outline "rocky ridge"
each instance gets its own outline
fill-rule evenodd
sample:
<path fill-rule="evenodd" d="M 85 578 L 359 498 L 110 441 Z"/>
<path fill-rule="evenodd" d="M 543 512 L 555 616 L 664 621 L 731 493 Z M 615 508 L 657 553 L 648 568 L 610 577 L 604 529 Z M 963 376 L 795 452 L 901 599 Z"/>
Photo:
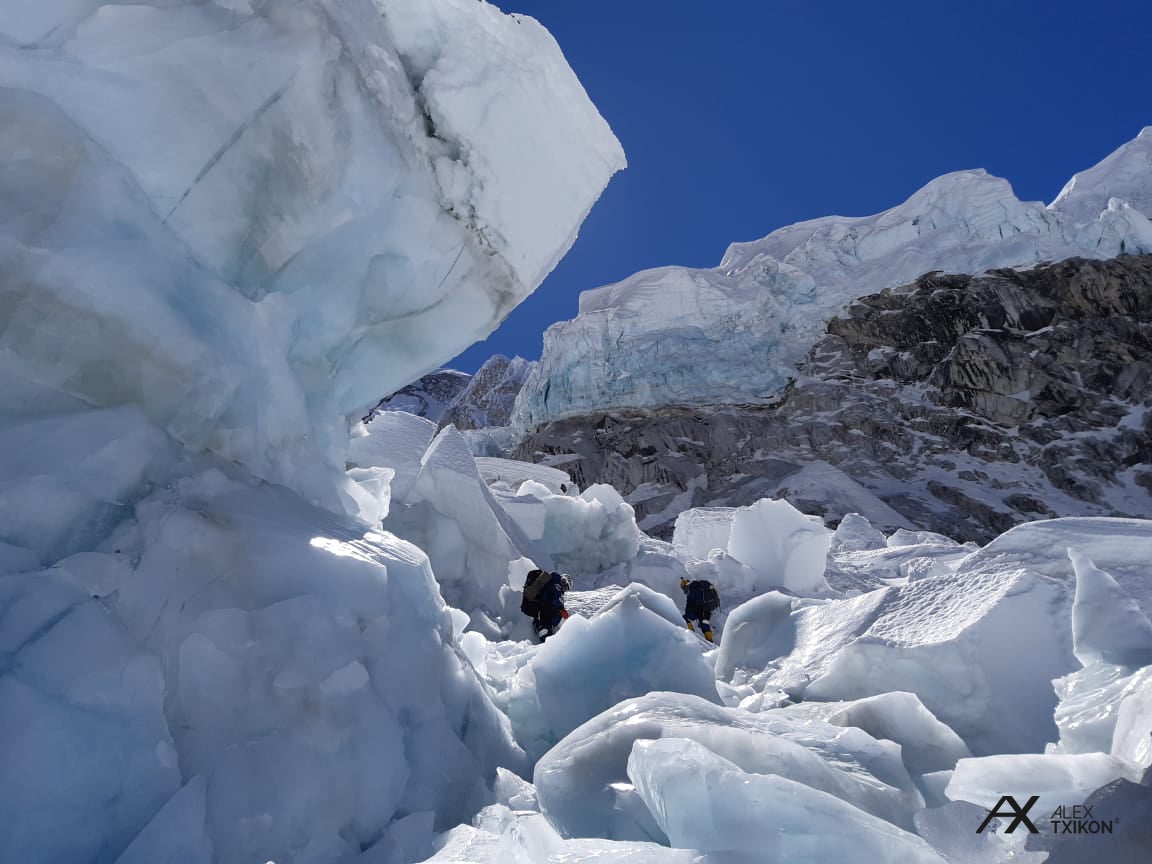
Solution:
<path fill-rule="evenodd" d="M 1023 270 L 1001 269 L 979 276 L 928 274 L 910 284 L 857 299 L 827 323 L 824 335 L 797 366 L 797 373 L 772 404 L 604 412 L 547 423 L 519 443 L 515 456 L 562 466 L 582 485 L 605 481 L 627 493 L 646 531 L 666 536 L 677 513 L 691 506 L 739 505 L 775 494 L 835 524 L 846 512 L 859 511 L 884 528 L 916 527 L 983 542 L 1021 521 L 1063 515 L 1152 516 L 1152 256 L 1127 255 L 1105 261 L 1074 259 Z"/>

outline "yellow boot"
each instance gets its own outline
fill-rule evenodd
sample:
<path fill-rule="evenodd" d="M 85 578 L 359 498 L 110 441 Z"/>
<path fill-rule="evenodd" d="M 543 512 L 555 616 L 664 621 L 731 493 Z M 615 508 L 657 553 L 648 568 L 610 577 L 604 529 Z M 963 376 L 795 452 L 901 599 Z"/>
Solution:
<path fill-rule="evenodd" d="M 704 637 L 709 643 L 713 643 L 713 635 L 711 631 L 704 632 Z"/>
<path fill-rule="evenodd" d="M 695 632 L 693 625 L 691 622 L 686 622 L 687 624 L 687 629 L 691 632 Z"/>

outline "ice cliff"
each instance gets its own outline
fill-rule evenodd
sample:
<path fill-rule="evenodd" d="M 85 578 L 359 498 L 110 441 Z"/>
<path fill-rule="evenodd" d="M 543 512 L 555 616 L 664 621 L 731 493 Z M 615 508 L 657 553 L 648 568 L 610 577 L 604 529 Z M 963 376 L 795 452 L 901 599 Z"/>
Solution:
<path fill-rule="evenodd" d="M 827 217 L 784 227 L 759 240 L 731 245 L 717 269 L 666 267 L 640 272 L 618 283 L 583 293 L 578 318 L 553 325 L 545 334 L 543 357 L 518 400 L 512 423 L 521 435 L 556 420 L 612 410 L 770 403 L 795 372 L 795 366 L 823 333 L 825 323 L 852 299 L 908 283 L 927 272 L 978 273 L 992 268 L 1029 265 L 1077 256 L 1100 258 L 1152 250 L 1152 133 L 1151 126 L 1096 166 L 1077 175 L 1050 205 L 1017 200 L 1008 182 L 979 170 L 954 172 L 932 181 L 900 205 L 877 215 L 859 218 Z"/>
<path fill-rule="evenodd" d="M 361 483 L 344 475 L 349 418 L 485 335 L 541 281 L 572 242 L 581 221 L 622 159 L 621 149 L 542 26 L 474 0 L 340 0 L 114 3 L 97 0 L 8 0 L 0 16 L 0 522 L 0 860 L 33 862 L 276 861 L 285 864 L 344 861 L 370 848 L 373 861 L 407 861 L 412 840 L 466 819 L 489 796 L 498 765 L 525 772 L 524 757 L 458 643 L 463 623 L 447 608 L 425 552 L 346 514 L 387 511 L 390 468 Z"/>
<path fill-rule="evenodd" d="M 623 152 L 542 26 L 471 0 L 371 0 L 122 4 L 84 0 L 16 1 L 0 16 L 0 224 L 4 402 L 8 413 L 34 413 L 44 405 L 137 406 L 152 422 L 191 448 L 213 451 L 329 506 L 339 504 L 333 484 L 348 436 L 345 420 L 484 336 L 543 279 L 573 242 L 578 226 L 612 173 L 623 165 Z"/>

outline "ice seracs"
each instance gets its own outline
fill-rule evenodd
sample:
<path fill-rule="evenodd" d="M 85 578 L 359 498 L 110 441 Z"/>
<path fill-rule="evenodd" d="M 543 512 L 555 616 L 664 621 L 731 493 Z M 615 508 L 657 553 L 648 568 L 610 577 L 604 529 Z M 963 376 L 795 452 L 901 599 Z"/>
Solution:
<path fill-rule="evenodd" d="M 390 0 L 252 4 L 20 4 L 0 25 L 9 42 L 0 51 L 1 143 L 11 169 L 0 175 L 5 303 L 12 311 L 5 336 L 7 376 L 34 381 L 46 391 L 99 406 L 136 405 L 156 424 L 190 447 L 211 449 L 332 507 L 347 433 L 344 418 L 431 369 L 487 333 L 540 282 L 575 238 L 576 228 L 624 157 L 547 32 L 531 18 L 512 19 L 484 2 Z"/>
<path fill-rule="evenodd" d="M 1096 258 L 1152 252 L 1152 134 L 1148 131 L 1078 177 L 1049 205 L 1017 200 L 1008 182 L 979 170 L 954 172 L 935 179 L 899 205 L 877 215 L 855 218 L 831 216 L 782 228 L 759 240 L 731 245 L 716 269 L 665 267 L 642 271 L 620 282 L 583 293 L 577 318 L 553 325 L 546 333 L 542 359 L 519 396 L 512 423 L 520 435 L 553 421 L 605 411 L 770 403 L 795 373 L 795 366 L 823 332 L 825 322 L 850 300 L 913 281 L 926 272 L 977 273 L 996 267 L 1025 266 L 1077 256 Z"/>

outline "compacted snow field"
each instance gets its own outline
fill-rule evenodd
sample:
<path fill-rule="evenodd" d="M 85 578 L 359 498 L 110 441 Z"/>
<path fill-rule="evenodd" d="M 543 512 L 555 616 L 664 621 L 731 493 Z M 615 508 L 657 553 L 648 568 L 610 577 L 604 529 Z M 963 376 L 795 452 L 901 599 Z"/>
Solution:
<path fill-rule="evenodd" d="M 298 0 L 112 3 L 101 0 L 7 0 L 0 21 L 0 528 L 0 862 L 28 864 L 336 864 L 652 862 L 1098 862 L 1148 859 L 1152 752 L 1152 522 L 1074 518 L 1020 526 L 982 549 L 907 530 L 886 537 L 857 515 L 833 532 L 780 501 L 682 514 L 671 544 L 646 537 L 614 488 L 573 488 L 560 471 L 475 458 L 461 433 L 400 412 L 351 426 L 382 393 L 416 379 L 492 329 L 557 263 L 624 155 L 544 28 L 475 0 Z M 518 604 L 526 573 L 536 566 L 572 574 L 571 617 L 547 644 L 535 645 Z M 683 577 L 712 579 L 723 595 L 716 646 L 687 631 L 680 616 Z M 1093 208 L 1072 188 L 1062 209 Z M 1139 226 L 1123 207 L 1107 223 Z"/>

